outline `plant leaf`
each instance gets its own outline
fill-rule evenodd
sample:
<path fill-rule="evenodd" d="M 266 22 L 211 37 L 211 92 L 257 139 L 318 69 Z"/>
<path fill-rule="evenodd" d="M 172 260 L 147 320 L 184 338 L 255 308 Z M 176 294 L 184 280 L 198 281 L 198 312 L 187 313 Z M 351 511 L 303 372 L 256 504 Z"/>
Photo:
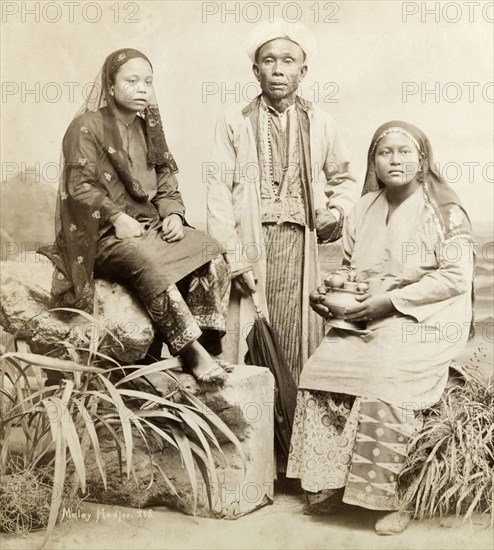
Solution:
<path fill-rule="evenodd" d="M 164 372 L 170 369 L 176 368 L 182 364 L 181 359 L 180 361 L 174 358 L 156 362 L 150 365 L 143 366 L 139 365 L 125 366 L 125 369 L 136 368 L 137 370 L 131 373 L 120 380 L 115 384 L 116 387 L 134 379 L 158 372 Z M 175 382 L 177 380 L 174 378 Z"/>
<path fill-rule="evenodd" d="M 106 474 L 101 453 L 99 442 L 94 423 L 88 410 L 79 399 L 74 398 L 74 401 L 80 412 L 82 418 L 85 424 L 86 429 L 93 448 L 96 463 L 106 491 L 107 489 L 107 483 Z"/>
<path fill-rule="evenodd" d="M 0 360 L 6 358 L 17 358 L 29 364 L 35 365 L 53 370 L 62 371 L 86 372 L 103 373 L 106 371 L 96 367 L 84 366 L 72 361 L 44 356 L 42 355 L 30 353 L 9 352 L 0 357 Z"/>
<path fill-rule="evenodd" d="M 191 485 L 193 496 L 193 515 L 196 515 L 198 492 L 197 478 L 192 453 L 188 439 L 185 436 L 182 430 L 178 429 L 172 426 L 170 428 L 177 444 L 180 450 L 181 457 L 185 466 Z"/>
<path fill-rule="evenodd" d="M 57 420 L 55 430 L 54 428 L 55 454 L 55 463 L 53 479 L 53 490 L 50 505 L 50 511 L 48 523 L 45 535 L 40 550 L 45 546 L 54 529 L 57 520 L 62 498 L 65 483 L 66 463 L 66 444 L 60 420 Z M 56 488 L 60 488 L 60 494 L 57 494 Z"/>
<path fill-rule="evenodd" d="M 174 440 L 165 432 L 160 428 L 151 422 L 150 422 L 145 418 L 141 418 L 141 421 L 145 423 L 145 424 L 162 438 L 178 450 L 178 447 Z"/>
<path fill-rule="evenodd" d="M 209 469 L 210 474 L 212 478 L 212 482 L 217 486 L 219 485 L 215 466 L 213 458 L 210 447 L 204 435 L 199 427 L 195 421 L 194 416 L 188 411 L 180 411 L 179 413 L 184 420 L 197 436 L 207 457 L 206 465 Z"/>
<path fill-rule="evenodd" d="M 100 380 L 105 384 L 115 404 L 120 420 L 125 442 L 126 454 L 127 478 L 130 479 L 130 474 L 132 462 L 132 455 L 133 445 L 132 430 L 130 420 L 132 420 L 133 414 L 131 410 L 125 405 L 121 396 L 111 382 L 103 375 L 99 374 Z"/>
<path fill-rule="evenodd" d="M 244 476 L 246 471 L 247 459 L 245 452 L 239 440 L 227 425 L 204 403 L 195 396 L 189 392 L 182 390 L 183 394 L 200 410 L 210 423 L 214 425 L 223 435 L 227 436 L 235 446 L 243 462 Z"/>

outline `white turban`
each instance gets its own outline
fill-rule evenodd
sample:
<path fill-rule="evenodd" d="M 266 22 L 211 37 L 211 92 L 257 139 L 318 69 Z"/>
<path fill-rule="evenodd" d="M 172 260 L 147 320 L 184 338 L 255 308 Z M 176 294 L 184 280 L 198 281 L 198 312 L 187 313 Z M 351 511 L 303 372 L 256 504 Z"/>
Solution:
<path fill-rule="evenodd" d="M 291 23 L 281 19 L 277 19 L 272 22 L 265 21 L 256 26 L 249 36 L 246 49 L 247 54 L 253 63 L 255 63 L 255 56 L 258 49 L 264 44 L 272 40 L 280 38 L 286 38 L 298 44 L 305 53 L 307 62 L 317 51 L 317 47 L 313 35 L 303 23 L 299 22 Z"/>

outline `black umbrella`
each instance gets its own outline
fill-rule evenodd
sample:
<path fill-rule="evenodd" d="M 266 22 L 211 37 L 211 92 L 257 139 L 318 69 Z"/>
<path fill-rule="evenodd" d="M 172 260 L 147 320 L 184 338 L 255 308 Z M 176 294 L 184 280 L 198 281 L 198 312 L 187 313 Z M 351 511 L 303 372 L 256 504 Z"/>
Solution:
<path fill-rule="evenodd" d="M 255 294 L 252 294 L 257 313 L 255 322 L 246 339 L 248 350 L 245 363 L 268 368 L 274 376 L 276 384 L 274 409 L 275 421 L 275 436 L 279 449 L 284 456 L 288 457 L 296 399 L 297 387 L 291 375 L 285 358 L 280 346 L 278 336 L 274 328 L 268 323 L 257 302 Z"/>

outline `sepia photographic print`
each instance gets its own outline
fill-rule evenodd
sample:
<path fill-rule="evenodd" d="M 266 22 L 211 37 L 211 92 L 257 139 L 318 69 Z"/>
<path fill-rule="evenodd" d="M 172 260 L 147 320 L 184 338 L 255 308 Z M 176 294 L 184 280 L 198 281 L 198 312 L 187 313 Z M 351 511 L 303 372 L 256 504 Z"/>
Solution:
<path fill-rule="evenodd" d="M 311 0 L 243 1 L 161 0 L 1 0 L 0 365 L 0 545 L 2 550 L 69 549 L 494 549 L 494 348 L 494 154 L 494 1 Z"/>

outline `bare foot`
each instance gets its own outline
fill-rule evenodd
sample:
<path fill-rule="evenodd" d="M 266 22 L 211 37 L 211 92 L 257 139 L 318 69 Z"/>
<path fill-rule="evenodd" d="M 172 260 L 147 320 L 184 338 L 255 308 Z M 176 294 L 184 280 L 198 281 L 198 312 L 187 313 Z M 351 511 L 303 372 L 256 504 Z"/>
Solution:
<path fill-rule="evenodd" d="M 344 488 L 339 488 L 328 492 L 324 492 L 317 501 L 311 503 L 309 498 L 309 503 L 304 506 L 303 510 L 303 514 L 316 516 L 327 515 L 331 514 L 344 508 L 347 506 L 342 501 L 342 499 Z"/>
<path fill-rule="evenodd" d="M 195 341 L 181 354 L 186 365 L 184 369 L 188 372 L 193 375 L 196 380 L 200 382 L 205 382 L 219 384 L 223 383 L 227 377 L 227 373 L 225 371 L 209 354 L 201 344 Z"/>
<path fill-rule="evenodd" d="M 411 514 L 400 511 L 394 511 L 386 514 L 378 520 L 375 525 L 375 530 L 378 535 L 393 535 L 402 533 L 411 522 Z"/>

